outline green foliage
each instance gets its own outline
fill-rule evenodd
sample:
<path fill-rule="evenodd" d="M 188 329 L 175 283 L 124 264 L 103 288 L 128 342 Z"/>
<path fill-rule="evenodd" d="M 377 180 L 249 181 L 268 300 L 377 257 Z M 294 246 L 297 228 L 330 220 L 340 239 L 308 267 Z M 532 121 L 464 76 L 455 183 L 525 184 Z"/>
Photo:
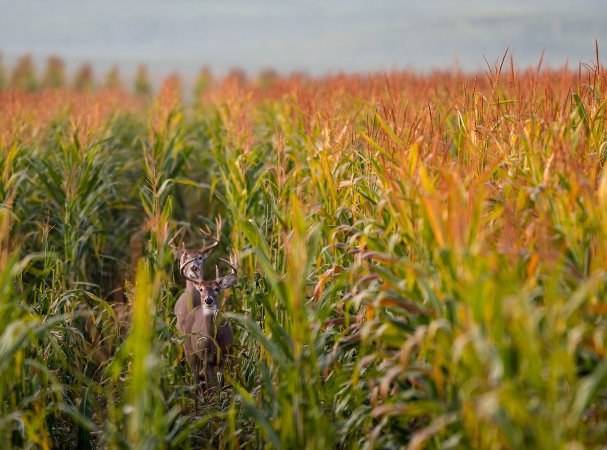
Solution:
<path fill-rule="evenodd" d="M 117 66 L 113 66 L 107 74 L 105 80 L 105 87 L 108 89 L 119 90 L 123 89 L 123 85 L 121 80 L 119 71 Z"/>
<path fill-rule="evenodd" d="M 200 102 L 202 97 L 211 87 L 213 83 L 213 75 L 209 67 L 204 66 L 200 71 L 194 85 L 193 91 L 194 101 L 196 102 Z"/>
<path fill-rule="evenodd" d="M 64 87 L 65 83 L 65 64 L 60 58 L 56 57 L 50 57 L 47 61 L 46 70 L 42 82 L 42 87 L 45 89 L 55 89 Z"/>
<path fill-rule="evenodd" d="M 138 68 L 134 84 L 134 89 L 136 94 L 142 96 L 147 96 L 151 95 L 152 87 L 149 79 L 148 72 L 146 66 L 142 65 Z"/>
<path fill-rule="evenodd" d="M 5 89 L 8 83 L 8 82 L 6 70 L 2 60 L 2 56 L 0 53 L 0 89 Z"/>
<path fill-rule="evenodd" d="M 82 65 L 75 75 L 73 83 L 74 90 L 78 92 L 90 92 L 94 90 L 95 86 L 94 75 L 92 66 L 87 63 Z"/>
<path fill-rule="evenodd" d="M 36 71 L 31 55 L 25 55 L 18 60 L 12 72 L 11 87 L 25 91 L 35 91 L 38 87 L 38 83 Z"/>

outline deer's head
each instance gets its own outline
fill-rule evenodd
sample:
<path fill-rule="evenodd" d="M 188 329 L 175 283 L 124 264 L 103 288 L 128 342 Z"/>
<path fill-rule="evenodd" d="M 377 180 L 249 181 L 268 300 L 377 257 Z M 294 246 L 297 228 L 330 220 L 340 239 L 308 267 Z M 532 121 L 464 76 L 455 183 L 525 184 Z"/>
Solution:
<path fill-rule="evenodd" d="M 219 309 L 219 304 L 218 300 L 220 292 L 231 287 L 235 283 L 237 276 L 237 268 L 235 264 L 222 258 L 219 259 L 226 263 L 231 269 L 231 273 L 225 276 L 219 277 L 219 270 L 216 265 L 216 278 L 213 280 L 203 280 L 201 276 L 196 277 L 190 276 L 192 271 L 187 269 L 187 264 L 181 266 L 181 275 L 187 280 L 193 283 L 193 284 L 200 294 L 202 308 Z"/>
<path fill-rule="evenodd" d="M 183 229 L 178 232 L 171 240 L 169 244 L 173 250 L 175 256 L 179 261 L 180 272 L 187 279 L 193 278 L 198 280 L 202 279 L 202 266 L 203 262 L 208 256 L 209 252 L 219 244 L 220 235 L 222 224 L 221 218 L 216 219 L 216 234 L 212 235 L 208 226 L 200 231 L 213 242 L 207 245 L 205 240 L 201 249 L 187 249 L 182 241 L 179 247 L 175 246 L 173 242 Z M 189 278 L 184 275 L 187 274 Z"/>

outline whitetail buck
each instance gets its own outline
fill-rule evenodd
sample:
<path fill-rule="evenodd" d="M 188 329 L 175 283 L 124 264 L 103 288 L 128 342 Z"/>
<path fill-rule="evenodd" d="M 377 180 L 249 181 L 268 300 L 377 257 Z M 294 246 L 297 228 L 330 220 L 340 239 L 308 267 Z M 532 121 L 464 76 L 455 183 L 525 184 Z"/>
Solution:
<path fill-rule="evenodd" d="M 192 277 L 187 263 L 181 266 L 181 275 L 196 288 L 202 300 L 200 304 L 189 311 L 182 322 L 184 339 L 184 348 L 188 362 L 192 370 L 195 385 L 199 385 L 202 376 L 205 382 L 203 389 L 216 385 L 217 372 L 221 372 L 220 388 L 223 384 L 223 368 L 227 347 L 233 343 L 233 332 L 231 326 L 221 315 L 219 305 L 219 296 L 220 292 L 231 287 L 235 283 L 237 276 L 237 266 L 221 257 L 220 259 L 231 267 L 231 273 L 226 276 L 220 277 L 216 266 L 216 280 L 206 281 L 199 277 Z"/>
<path fill-rule="evenodd" d="M 210 230 L 201 230 L 203 234 L 210 238 L 213 242 L 207 246 L 205 241 L 202 248 L 198 250 L 187 250 L 182 242 L 180 247 L 175 247 L 172 243 L 176 236 L 171 240 L 170 244 L 176 256 L 180 263 L 180 271 L 186 280 L 186 288 L 177 301 L 174 308 L 177 320 L 176 327 L 180 334 L 185 335 L 184 321 L 188 313 L 196 307 L 201 305 L 201 300 L 200 293 L 189 279 L 194 279 L 198 280 L 202 279 L 202 263 L 207 257 L 209 252 L 219 244 L 219 240 L 222 223 L 221 218 L 216 220 L 216 232 L 215 236 L 211 235 Z"/>

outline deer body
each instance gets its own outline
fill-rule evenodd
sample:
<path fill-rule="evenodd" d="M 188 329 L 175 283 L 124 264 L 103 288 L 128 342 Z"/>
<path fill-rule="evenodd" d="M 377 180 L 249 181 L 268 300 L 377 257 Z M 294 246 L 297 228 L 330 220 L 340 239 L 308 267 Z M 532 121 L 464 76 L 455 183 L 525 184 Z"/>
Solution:
<path fill-rule="evenodd" d="M 222 372 L 227 349 L 233 342 L 233 330 L 227 321 L 221 317 L 221 313 L 215 308 L 210 308 L 203 304 L 192 309 L 185 318 L 184 325 L 186 332 L 186 337 L 184 341 L 184 349 L 190 365 L 193 371 L 193 377 L 196 384 L 200 382 L 201 376 L 206 382 L 208 386 L 216 384 L 217 373 Z"/>
<path fill-rule="evenodd" d="M 200 307 L 201 303 L 201 298 L 199 292 L 191 281 L 187 281 L 185 290 L 178 299 L 175 304 L 174 310 L 176 317 L 176 328 L 181 335 L 186 335 L 186 325 L 185 323 L 189 313 L 197 307 Z"/>
<path fill-rule="evenodd" d="M 212 237 L 213 243 L 207 246 L 205 245 L 199 250 L 188 250 L 183 244 L 179 247 L 172 246 L 176 257 L 179 261 L 180 265 L 180 272 L 186 279 L 186 288 L 175 303 L 174 311 L 176 315 L 176 328 L 181 335 L 185 335 L 184 322 L 189 312 L 201 304 L 200 292 L 196 288 L 191 279 L 198 280 L 202 278 L 202 265 L 211 250 L 218 245 L 219 239 L 219 231 L 221 227 L 221 221 L 217 221 L 217 235 Z"/>
<path fill-rule="evenodd" d="M 204 388 L 216 384 L 217 373 L 222 372 L 227 349 L 233 342 L 233 331 L 228 322 L 222 318 L 219 309 L 219 296 L 220 292 L 232 286 L 236 282 L 237 267 L 230 262 L 220 258 L 231 267 L 232 272 L 226 276 L 220 277 L 217 267 L 215 280 L 205 281 L 202 276 L 202 264 L 209 251 L 216 246 L 219 240 L 219 231 L 221 227 L 221 221 L 217 221 L 217 235 L 214 239 L 215 243 L 198 251 L 190 251 L 183 246 L 175 251 L 180 261 L 180 273 L 187 280 L 186 289 L 177 300 L 174 311 L 177 319 L 176 329 L 184 338 L 183 344 L 186 358 L 193 372 L 193 379 L 196 385 L 200 384 L 201 378 L 205 380 Z M 222 376 L 219 385 L 223 384 Z"/>

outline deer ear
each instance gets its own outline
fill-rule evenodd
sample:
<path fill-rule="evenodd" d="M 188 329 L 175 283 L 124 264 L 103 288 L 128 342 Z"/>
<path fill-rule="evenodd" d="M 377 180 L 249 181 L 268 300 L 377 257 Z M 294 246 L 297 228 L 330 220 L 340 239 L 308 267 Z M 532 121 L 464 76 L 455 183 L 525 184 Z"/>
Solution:
<path fill-rule="evenodd" d="M 237 277 L 238 276 L 234 273 L 231 274 L 226 276 L 220 279 L 218 286 L 220 290 L 224 290 L 230 288 L 236 281 Z"/>

